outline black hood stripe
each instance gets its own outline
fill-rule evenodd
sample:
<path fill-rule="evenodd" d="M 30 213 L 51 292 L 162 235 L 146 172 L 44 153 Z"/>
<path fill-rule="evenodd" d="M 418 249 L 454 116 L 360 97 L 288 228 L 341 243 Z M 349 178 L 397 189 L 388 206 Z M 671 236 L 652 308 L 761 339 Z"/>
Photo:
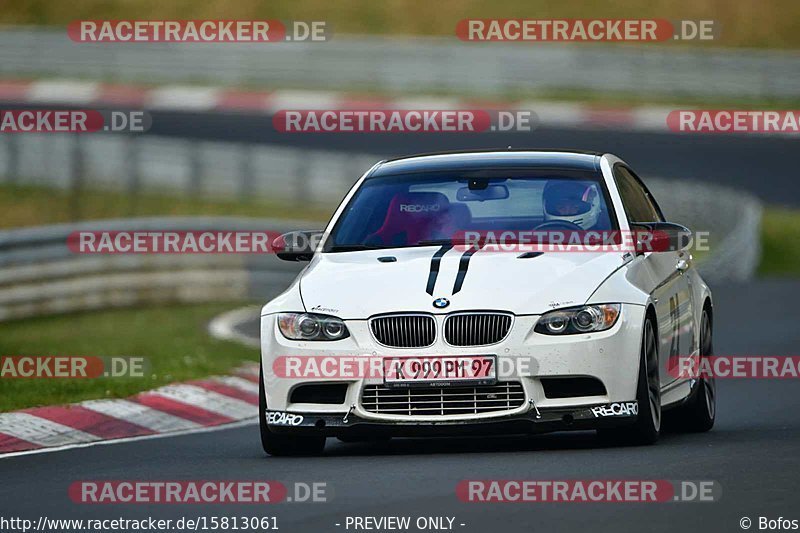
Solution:
<path fill-rule="evenodd" d="M 535 251 L 527 251 L 529 252 L 524 252 L 517 256 L 517 258 L 522 259 L 535 258 L 541 256 L 545 252 Z"/>
<path fill-rule="evenodd" d="M 438 275 L 442 257 L 454 246 L 451 242 L 443 245 L 433 256 L 431 260 L 429 275 L 428 277 L 426 291 L 429 295 L 433 295 L 435 285 Z"/>
<path fill-rule="evenodd" d="M 453 294 L 458 293 L 462 288 L 466 275 L 471 257 L 479 250 L 480 247 L 474 246 L 463 254 L 459 262 L 459 268 L 453 289 Z"/>

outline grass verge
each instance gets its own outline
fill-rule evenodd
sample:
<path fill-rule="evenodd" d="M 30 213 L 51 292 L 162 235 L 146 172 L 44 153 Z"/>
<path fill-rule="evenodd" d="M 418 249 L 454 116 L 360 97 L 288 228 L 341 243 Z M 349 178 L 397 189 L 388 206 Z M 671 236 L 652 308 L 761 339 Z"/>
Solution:
<path fill-rule="evenodd" d="M 232 342 L 215 339 L 206 332 L 207 323 L 215 316 L 240 304 L 233 303 L 113 310 L 19 320 L 0 324 L 0 355 L 67 355 L 144 357 L 149 371 L 145 377 L 135 378 L 63 379 L 0 378 L 0 412 L 34 406 L 67 403 L 90 399 L 124 397 L 176 381 L 183 381 L 225 372 L 246 361 L 258 361 L 258 351 Z"/>
<path fill-rule="evenodd" d="M 764 210 L 762 222 L 762 256 L 758 274 L 776 276 L 800 276 L 800 209 L 768 208 Z"/>
<path fill-rule="evenodd" d="M 153 193 L 133 195 L 126 193 L 108 191 L 84 190 L 77 194 L 49 187 L 21 185 L 1 185 L 0 190 L 0 205 L 3 215 L 0 219 L 0 228 L 7 228 L 125 217 L 168 216 L 236 216 L 327 221 L 332 212 L 332 208 L 313 206 L 299 206 L 291 203 L 262 200 L 239 200 L 235 199 L 221 200 Z"/>

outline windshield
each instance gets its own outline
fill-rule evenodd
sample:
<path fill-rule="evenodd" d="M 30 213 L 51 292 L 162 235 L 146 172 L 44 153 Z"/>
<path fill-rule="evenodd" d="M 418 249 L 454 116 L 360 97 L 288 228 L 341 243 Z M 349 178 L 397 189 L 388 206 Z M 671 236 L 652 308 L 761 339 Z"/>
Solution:
<path fill-rule="evenodd" d="M 570 231 L 594 231 L 617 230 L 616 221 L 601 174 L 581 171 L 553 170 L 535 172 L 498 172 L 474 174 L 430 173 L 370 178 L 365 181 L 344 210 L 326 242 L 324 251 L 331 252 L 378 248 L 391 248 L 429 245 L 454 239 L 465 232 L 529 231 L 540 229 Z"/>

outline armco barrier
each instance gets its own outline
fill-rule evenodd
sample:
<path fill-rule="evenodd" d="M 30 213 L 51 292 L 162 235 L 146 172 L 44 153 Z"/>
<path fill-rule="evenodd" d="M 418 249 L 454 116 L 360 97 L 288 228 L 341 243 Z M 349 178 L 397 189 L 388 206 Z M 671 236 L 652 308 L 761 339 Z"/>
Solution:
<path fill-rule="evenodd" d="M 5 182 L 20 185 L 43 185 L 72 190 L 107 189 L 134 193 L 142 191 L 175 193 L 196 196 L 240 198 L 258 197 L 300 205 L 316 204 L 327 205 L 335 204 L 358 177 L 380 158 L 370 154 L 353 154 L 336 151 L 272 145 L 213 141 L 198 141 L 148 135 L 142 137 L 110 134 L 72 135 L 25 134 L 21 135 L 0 135 L 0 174 Z"/>
<path fill-rule="evenodd" d="M 271 255 L 217 254 L 175 255 L 140 254 L 118 255 L 84 255 L 73 253 L 67 245 L 67 237 L 73 231 L 156 230 L 254 230 L 280 232 L 314 228 L 313 224 L 269 219 L 184 217 L 110 220 L 0 231 L 0 320 L 104 308 L 160 303 L 236 300 L 250 299 L 263 301 L 273 295 L 276 287 L 287 285 L 304 264 L 281 261 Z M 699 259 L 700 270 L 709 281 L 744 280 L 752 276 L 757 266 L 760 253 L 759 239 L 760 203 L 751 196 L 724 188 L 661 180 L 647 180 L 669 219 L 682 223 L 697 231 L 708 231 L 714 248 Z"/>
<path fill-rule="evenodd" d="M 90 136 L 27 134 L 0 136 L 0 174 L 6 183 L 47 185 L 67 189 L 107 189 L 135 193 L 140 191 L 163 192 L 212 197 L 263 198 L 299 207 L 314 204 L 333 208 L 359 176 L 381 157 L 368 153 L 358 154 L 287 146 L 204 141 L 200 142 L 157 136 L 133 137 L 98 134 Z M 722 272 L 738 271 L 731 278 L 743 279 L 753 272 L 759 257 L 758 232 L 760 217 L 760 203 L 750 194 L 721 186 L 686 180 L 675 182 L 648 179 L 656 197 L 672 220 L 690 225 L 695 230 L 713 231 L 715 243 L 727 238 L 722 255 Z"/>
<path fill-rule="evenodd" d="M 301 208 L 309 203 L 333 208 L 355 180 L 379 158 L 370 154 L 353 154 L 291 147 L 214 142 L 191 143 L 180 139 L 150 137 L 133 139 L 102 134 L 95 137 L 33 135 L 5 136 L 5 143 L 0 143 L 0 172 L 8 183 L 45 185 L 73 189 L 110 189 L 134 193 L 140 190 L 218 197 L 268 198 Z M 647 179 L 669 219 L 710 234 L 713 252 L 700 257 L 703 273 L 711 280 L 745 280 L 755 272 L 760 256 L 760 202 L 748 193 L 693 181 L 666 181 Z M 116 274 L 102 281 L 110 289 L 104 293 L 117 302 L 169 298 L 186 300 L 246 295 L 249 279 L 240 266 L 242 259 L 213 257 L 202 267 L 196 258 L 191 260 L 194 291 L 185 293 L 163 264 L 176 265 L 185 259 L 147 257 L 82 258 L 82 265 L 99 276 L 109 266 Z M 32 265 L 31 257 L 52 255 L 63 262 L 65 250 L 61 241 L 54 248 L 46 243 L 65 239 L 67 226 L 50 229 L 18 230 L 0 239 L 0 265 L 23 252 L 31 267 L 5 271 L 0 276 L 53 276 L 53 291 L 74 292 L 72 298 L 59 300 L 65 309 L 105 304 L 98 295 L 84 296 L 76 283 L 58 285 L 58 273 L 71 270 L 73 264 L 50 260 L 45 266 Z M 22 289 L 0 293 L 0 306 L 8 297 L 14 308 L 25 309 L 37 301 Z M 225 283 L 209 268 L 232 269 Z M 18 239 L 19 247 L 9 249 L 4 239 Z M 35 235 L 36 246 L 24 242 L 24 235 Z M 115 283 L 123 285 L 125 289 L 111 290 Z"/>
<path fill-rule="evenodd" d="M 710 48 L 688 48 L 665 45 L 567 45 L 551 43 L 464 43 L 453 37 L 377 37 L 338 35 L 324 43 L 225 44 L 220 46 L 167 43 L 72 43 L 64 28 L 7 27 L 0 32 L 0 76 L 25 77 L 64 77 L 118 81 L 180 82 L 316 89 L 353 89 L 413 93 L 428 91 L 489 96 L 537 91 L 607 91 L 650 96 L 654 94 L 787 98 L 795 96 L 800 82 L 800 54 L 795 52 Z"/>
<path fill-rule="evenodd" d="M 281 221 L 267 219 L 182 217 L 115 220 L 38 227 L 0 232 L 0 320 L 69 312 L 160 303 L 188 303 L 192 302 L 261 299 L 274 295 L 274 287 L 287 285 L 303 265 L 281 261 L 271 255 L 228 254 L 164 255 L 135 254 L 121 255 L 86 255 L 73 253 L 67 245 L 67 237 L 73 231 L 156 230 L 184 231 L 195 230 L 245 231 L 250 230 L 280 232 L 309 227 L 307 223 Z"/>
<path fill-rule="evenodd" d="M 711 248 L 709 252 L 699 255 L 699 269 L 705 279 L 712 282 L 729 281 L 743 281 L 752 277 L 758 266 L 761 254 L 761 223 L 762 205 L 758 199 L 746 192 L 716 185 L 703 184 L 688 180 L 674 180 L 646 179 L 647 185 L 661 206 L 666 218 L 685 225 L 696 232 L 703 231 L 709 234 Z"/>

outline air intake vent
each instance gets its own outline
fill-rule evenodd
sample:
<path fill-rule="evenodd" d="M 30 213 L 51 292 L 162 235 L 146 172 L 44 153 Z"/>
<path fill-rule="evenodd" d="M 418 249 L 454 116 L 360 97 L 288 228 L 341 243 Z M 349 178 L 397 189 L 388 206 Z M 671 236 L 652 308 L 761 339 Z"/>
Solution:
<path fill-rule="evenodd" d="M 508 335 L 512 322 L 512 316 L 508 314 L 492 313 L 461 313 L 448 316 L 444 324 L 444 330 L 445 340 L 452 346 L 481 346 L 495 344 L 501 341 Z"/>
<path fill-rule="evenodd" d="M 373 335 L 380 344 L 391 347 L 402 348 L 419 348 L 431 346 L 434 342 L 436 337 L 436 325 L 433 316 L 418 314 L 383 316 L 372 319 L 370 324 Z"/>
<path fill-rule="evenodd" d="M 595 396 L 603 396 L 607 394 L 606 388 L 602 382 L 594 377 L 584 376 L 579 376 L 575 377 L 559 377 L 541 378 L 541 382 L 546 398 L 558 399 L 563 398 Z"/>
<path fill-rule="evenodd" d="M 438 416 L 464 414 L 474 414 L 512 410 L 524 405 L 525 395 L 522 385 L 518 382 L 502 382 L 492 386 L 468 387 L 427 387 L 402 389 L 386 387 L 382 385 L 371 385 L 364 388 L 362 395 L 362 406 L 366 411 L 378 414 L 417 416 Z"/>

